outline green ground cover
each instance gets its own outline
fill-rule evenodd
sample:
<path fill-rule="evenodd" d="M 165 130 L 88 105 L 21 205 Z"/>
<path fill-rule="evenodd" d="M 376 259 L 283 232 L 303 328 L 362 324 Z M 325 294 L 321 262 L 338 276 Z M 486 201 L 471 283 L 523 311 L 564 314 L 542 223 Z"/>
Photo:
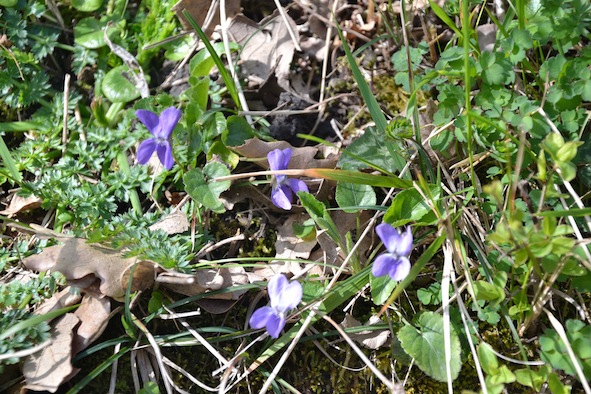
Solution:
<path fill-rule="evenodd" d="M 109 0 L 0 0 L 0 198 L 3 203 L 0 259 L 0 391 L 22 389 L 55 392 L 135 392 L 452 393 L 591 393 L 591 216 L 590 199 L 591 5 L 585 0 L 398 2 L 287 2 L 225 1 Z"/>

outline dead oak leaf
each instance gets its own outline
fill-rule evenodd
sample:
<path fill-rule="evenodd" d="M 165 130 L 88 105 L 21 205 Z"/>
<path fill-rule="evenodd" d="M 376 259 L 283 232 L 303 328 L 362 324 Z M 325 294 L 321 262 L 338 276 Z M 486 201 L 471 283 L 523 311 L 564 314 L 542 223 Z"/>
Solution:
<path fill-rule="evenodd" d="M 35 391 L 48 391 L 52 393 L 56 392 L 60 385 L 74 375 L 79 370 L 72 366 L 71 360 L 72 356 L 72 339 L 74 335 L 74 330 L 79 321 L 78 317 L 71 313 L 67 313 L 59 319 L 52 329 L 51 332 L 52 343 L 38 352 L 25 359 L 23 367 L 23 372 L 26 382 L 26 388 Z"/>
<path fill-rule="evenodd" d="M 63 244 L 57 245 L 47 248 L 37 255 L 30 256 L 24 259 L 24 265 L 29 269 L 37 271 L 45 271 L 50 269 L 62 273 L 66 278 L 69 284 L 84 289 L 92 289 L 95 282 L 99 283 L 98 287 L 100 294 L 119 300 L 124 299 L 130 276 L 133 271 L 132 291 L 144 290 L 153 284 L 156 269 L 156 265 L 147 261 L 139 261 L 135 258 L 125 258 L 121 256 L 121 252 L 93 244 L 89 244 L 82 238 L 69 238 L 64 240 Z"/>
<path fill-rule="evenodd" d="M 286 91 L 292 90 L 289 84 L 290 67 L 294 52 L 295 46 L 285 22 L 287 20 L 296 36 L 295 40 L 299 41 L 295 21 L 285 13 L 285 19 L 281 17 L 277 9 L 275 12 L 257 23 L 243 15 L 239 14 L 232 18 L 228 30 L 235 41 L 243 47 L 240 53 L 240 65 L 244 74 L 260 86 L 264 85 L 274 71 L 279 85 Z"/>

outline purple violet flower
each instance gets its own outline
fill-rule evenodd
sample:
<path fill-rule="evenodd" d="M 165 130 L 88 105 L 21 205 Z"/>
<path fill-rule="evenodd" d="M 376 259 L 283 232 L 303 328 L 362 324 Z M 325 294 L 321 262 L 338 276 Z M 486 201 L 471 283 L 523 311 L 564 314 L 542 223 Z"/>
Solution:
<path fill-rule="evenodd" d="M 393 280 L 400 281 L 404 279 L 409 273 L 411 266 L 410 261 L 408 258 L 412 250 L 413 244 L 413 236 L 410 227 L 407 227 L 405 233 L 401 234 L 396 228 L 386 223 L 382 223 L 376 227 L 376 232 L 386 247 L 387 251 L 376 258 L 372 268 L 372 274 L 377 277 L 388 274 Z"/>
<path fill-rule="evenodd" d="M 290 210 L 292 206 L 293 195 L 300 191 L 308 192 L 308 188 L 304 182 L 298 179 L 293 178 L 289 178 L 285 175 L 278 175 L 273 176 L 271 198 L 274 204 L 278 207 L 286 210 Z M 268 153 L 267 157 L 271 171 L 283 170 L 287 169 L 291 158 L 292 152 L 290 148 L 283 149 L 285 150 L 276 149 Z"/>
<path fill-rule="evenodd" d="M 136 117 L 143 123 L 153 136 L 153 137 L 146 140 L 141 143 L 137 151 L 137 159 L 140 164 L 146 164 L 150 159 L 155 150 L 160 161 L 168 171 L 174 166 L 174 159 L 172 155 L 172 148 L 169 140 L 173 130 L 181 118 L 182 112 L 174 107 L 171 107 L 164 110 L 160 116 L 149 110 L 136 110 Z"/>
<path fill-rule="evenodd" d="M 302 287 L 300 283 L 296 281 L 290 282 L 283 274 L 279 274 L 272 277 L 268 284 L 268 293 L 270 300 L 270 306 L 265 306 L 258 309 L 252 314 L 249 323 L 252 328 L 257 329 L 264 327 L 272 338 L 277 338 L 284 327 L 286 323 L 286 313 L 290 310 L 296 308 L 301 301 L 302 295 Z"/>

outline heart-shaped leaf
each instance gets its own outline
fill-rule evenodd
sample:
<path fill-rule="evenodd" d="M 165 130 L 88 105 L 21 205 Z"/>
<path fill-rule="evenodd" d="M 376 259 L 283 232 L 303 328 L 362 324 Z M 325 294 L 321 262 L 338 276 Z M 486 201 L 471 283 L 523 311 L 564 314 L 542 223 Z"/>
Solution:
<path fill-rule="evenodd" d="M 444 347 L 443 316 L 433 312 L 428 311 L 422 313 L 418 319 L 416 328 L 410 325 L 406 325 L 399 330 L 398 336 L 405 352 L 414 358 L 420 369 L 435 380 L 443 382 L 447 382 L 446 368 L 447 364 Z M 461 369 L 461 361 L 460 357 L 461 349 L 460 341 L 452 325 L 450 338 L 451 346 L 451 359 L 449 363 L 452 381 L 456 379 Z"/>
<path fill-rule="evenodd" d="M 335 198 L 339 206 L 347 213 L 354 213 L 359 211 L 362 207 L 376 205 L 376 195 L 374 189 L 369 185 L 339 182 L 337 185 Z M 361 208 L 354 208 L 359 207 Z"/>
<path fill-rule="evenodd" d="M 202 170 L 198 168 L 192 170 L 186 173 L 183 179 L 187 191 L 193 199 L 207 208 L 218 213 L 223 213 L 225 209 L 223 204 L 219 197 L 221 193 L 229 188 L 231 183 L 230 181 L 213 181 L 214 178 L 230 175 L 230 172 L 224 164 L 216 162 L 210 162 Z"/>
<path fill-rule="evenodd" d="M 132 101 L 140 96 L 140 91 L 132 81 L 134 80 L 130 76 L 131 71 L 127 65 L 120 65 L 110 70 L 105 76 L 102 83 L 102 90 L 106 98 L 113 103 L 117 102 L 124 103 Z"/>

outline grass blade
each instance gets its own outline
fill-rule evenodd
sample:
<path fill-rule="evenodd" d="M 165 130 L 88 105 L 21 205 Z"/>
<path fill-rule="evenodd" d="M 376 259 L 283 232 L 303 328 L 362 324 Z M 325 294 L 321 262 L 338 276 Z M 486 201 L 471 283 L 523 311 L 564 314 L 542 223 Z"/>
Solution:
<path fill-rule="evenodd" d="M 13 181 L 18 182 L 22 182 L 22 177 L 16 166 L 16 164 L 9 150 L 2 137 L 0 137 L 0 156 L 11 177 Z"/>

